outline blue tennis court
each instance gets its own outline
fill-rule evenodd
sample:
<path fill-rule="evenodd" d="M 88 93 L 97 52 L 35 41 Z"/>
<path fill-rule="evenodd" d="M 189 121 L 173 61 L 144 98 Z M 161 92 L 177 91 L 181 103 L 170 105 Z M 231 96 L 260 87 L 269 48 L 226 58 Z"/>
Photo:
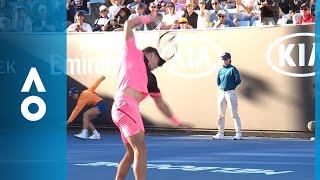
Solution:
<path fill-rule="evenodd" d="M 314 142 L 302 139 L 256 138 L 249 138 L 239 141 L 235 141 L 230 139 L 222 140 L 212 140 L 210 136 L 146 136 L 146 142 L 148 150 L 148 180 L 173 180 L 177 179 L 186 180 L 211 180 L 215 179 L 224 180 L 290 180 L 311 180 L 315 179 L 315 153 Z M 72 134 L 68 134 L 68 180 L 110 180 L 114 179 L 116 172 L 117 162 L 121 160 L 124 152 L 124 148 L 119 134 L 102 134 L 102 140 L 84 140 L 75 138 Z M 132 169 L 126 179 L 134 180 Z"/>

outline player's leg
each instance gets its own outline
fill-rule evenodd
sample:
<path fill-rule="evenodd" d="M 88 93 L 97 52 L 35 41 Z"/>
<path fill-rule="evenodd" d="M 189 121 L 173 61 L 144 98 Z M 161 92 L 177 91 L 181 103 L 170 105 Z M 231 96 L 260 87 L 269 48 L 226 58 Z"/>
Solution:
<path fill-rule="evenodd" d="M 112 119 L 116 126 L 119 128 L 122 140 L 125 146 L 126 150 L 126 152 L 119 164 L 118 168 L 117 169 L 117 173 L 115 179 L 116 180 L 124 180 L 126 177 L 133 161 L 134 157 L 132 148 L 125 137 L 126 130 L 124 133 L 122 130 L 123 129 L 128 129 L 128 125 L 130 124 L 125 122 L 128 121 L 124 118 L 127 118 L 126 114 L 120 111 L 119 110 L 116 104 L 117 102 L 115 101 L 112 107 L 111 111 Z"/>
<path fill-rule="evenodd" d="M 236 135 L 234 136 L 234 140 L 238 140 L 242 139 L 242 135 L 241 124 L 240 118 L 238 112 L 238 104 L 237 95 L 235 90 L 231 90 L 233 91 L 228 91 L 228 93 L 226 93 L 226 97 L 227 103 L 228 103 L 232 118 L 234 122 L 235 132 L 236 130 Z"/>
<path fill-rule="evenodd" d="M 227 108 L 227 102 L 225 98 L 225 92 L 221 90 L 219 90 L 218 93 L 218 99 L 217 103 L 218 111 L 218 132 L 214 137 L 213 135 L 213 139 L 222 139 L 224 138 L 224 134 L 225 118 L 226 106 Z"/>
<path fill-rule="evenodd" d="M 119 97 L 115 102 L 112 108 L 112 117 L 113 121 L 117 126 L 120 130 L 123 142 L 125 144 L 129 143 L 132 149 L 133 153 L 133 167 L 136 180 L 146 180 L 146 149 L 144 141 L 144 128 L 142 119 L 139 111 L 138 104 L 136 101 L 129 97 Z M 131 157 L 129 152 L 128 155 L 126 154 L 123 159 L 124 159 L 118 169 L 119 176 L 122 175 L 122 177 L 127 174 L 128 168 L 130 157 Z"/>
<path fill-rule="evenodd" d="M 147 152 L 145 143 L 144 138 L 144 133 L 145 132 L 141 131 L 139 133 L 129 137 L 127 139 L 133 150 L 134 154 L 133 171 L 134 169 L 135 179 L 138 180 L 144 180 L 146 179 L 147 165 Z"/>
<path fill-rule="evenodd" d="M 125 143 L 127 144 L 124 144 L 126 149 L 126 152 L 123 158 L 120 162 L 118 167 L 116 176 L 115 180 L 125 180 L 125 179 L 127 175 L 129 170 L 130 170 L 132 162 L 133 162 L 134 157 L 134 153 L 132 148 L 130 144 L 129 143 Z"/>
<path fill-rule="evenodd" d="M 118 167 L 116 178 L 116 180 L 120 180 L 125 179 L 126 176 L 131 166 L 133 160 L 133 168 L 136 179 L 137 180 L 145 180 L 146 178 L 146 149 L 144 141 L 144 129 L 141 129 L 132 119 L 125 116 L 122 117 L 116 124 L 120 130 L 122 139 L 125 145 L 126 149 L 126 153 L 120 163 Z"/>

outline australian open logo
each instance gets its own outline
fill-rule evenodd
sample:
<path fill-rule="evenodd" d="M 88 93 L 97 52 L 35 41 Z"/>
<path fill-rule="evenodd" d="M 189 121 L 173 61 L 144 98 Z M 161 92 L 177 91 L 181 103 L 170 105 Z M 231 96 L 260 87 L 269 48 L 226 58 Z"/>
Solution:
<path fill-rule="evenodd" d="M 315 37 L 315 33 L 294 33 L 296 34 L 291 34 L 280 38 L 273 42 L 269 47 L 267 51 L 267 61 L 271 68 L 275 71 L 284 75 L 294 77 L 309 77 L 315 75 L 314 64 L 315 66 L 315 43 L 314 41 Z"/>
<path fill-rule="evenodd" d="M 46 113 L 46 104 L 44 100 L 40 97 L 39 96 L 31 95 L 24 99 L 21 104 L 21 113 L 26 120 L 33 121 L 37 121 L 42 119 Z M 45 86 L 43 84 L 39 74 L 36 68 L 32 67 L 30 70 L 21 90 L 21 92 L 26 93 L 30 93 L 30 90 L 33 83 L 35 84 L 37 91 L 37 92 L 44 93 L 46 92 Z M 38 108 L 37 112 L 30 112 L 29 106 L 32 104 L 35 104 Z"/>
<path fill-rule="evenodd" d="M 202 36 L 191 35 L 188 33 L 186 34 L 180 34 L 176 36 L 175 40 L 169 43 L 165 48 L 169 51 L 175 51 L 172 59 L 165 64 L 165 69 L 171 73 L 177 76 L 187 78 L 195 78 L 208 76 L 212 73 L 218 70 L 219 66 L 220 66 L 219 61 L 217 61 L 218 56 L 223 52 L 218 45 L 211 39 L 200 37 Z M 173 54 L 173 52 L 169 52 L 168 54 Z"/>

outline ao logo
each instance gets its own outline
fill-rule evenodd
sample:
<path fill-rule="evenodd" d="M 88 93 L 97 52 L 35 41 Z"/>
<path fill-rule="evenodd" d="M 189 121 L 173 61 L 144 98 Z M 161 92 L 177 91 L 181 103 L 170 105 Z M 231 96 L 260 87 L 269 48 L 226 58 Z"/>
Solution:
<path fill-rule="evenodd" d="M 222 51 L 219 46 L 215 44 L 215 40 L 207 37 L 203 37 L 187 33 L 189 34 L 180 34 L 176 36 L 175 41 L 168 45 L 166 48 L 170 50 L 175 49 L 176 53 L 174 57 L 166 63 L 165 67 L 167 71 L 177 76 L 187 78 L 195 78 L 207 76 L 214 72 L 218 70 L 220 61 L 217 61 L 217 57 L 222 53 Z M 171 52 L 167 54 L 172 54 Z"/>
<path fill-rule="evenodd" d="M 37 121 L 39 120 L 45 115 L 46 111 L 46 105 L 42 98 L 41 98 L 37 96 L 30 96 L 23 100 L 21 104 L 21 112 L 24 117 L 25 118 L 30 121 Z M 29 92 L 33 82 L 35 83 L 36 88 L 38 92 L 46 92 L 45 88 L 42 82 L 38 72 L 36 68 L 32 67 L 30 70 L 28 75 L 21 90 L 21 92 L 27 93 Z M 32 104 L 36 104 L 38 107 L 38 111 L 34 113 L 33 113 L 29 111 L 29 106 Z"/>
<path fill-rule="evenodd" d="M 287 76 L 298 77 L 307 77 L 315 75 L 314 69 L 315 59 L 315 45 L 314 41 L 315 33 L 294 33 L 296 34 L 291 34 L 278 39 L 269 46 L 267 53 L 267 61 L 273 70 L 277 72 Z"/>

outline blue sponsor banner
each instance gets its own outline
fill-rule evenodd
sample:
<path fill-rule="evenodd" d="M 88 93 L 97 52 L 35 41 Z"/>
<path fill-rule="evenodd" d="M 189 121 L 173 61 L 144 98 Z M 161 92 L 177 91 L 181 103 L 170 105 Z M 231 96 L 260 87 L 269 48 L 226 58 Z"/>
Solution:
<path fill-rule="evenodd" d="M 66 74 L 65 70 L 66 48 L 66 36 L 64 31 L 65 27 L 65 1 L 51 3 L 43 3 L 26 4 L 18 4 L 18 2 L 9 2 L 7 15 L 0 17 L 0 79 L 1 94 L 0 109 L 1 113 L 0 120 L 0 163 L 1 179 L 20 180 L 62 180 L 66 179 L 66 90 Z M 18 21 L 17 18 L 23 18 Z"/>

